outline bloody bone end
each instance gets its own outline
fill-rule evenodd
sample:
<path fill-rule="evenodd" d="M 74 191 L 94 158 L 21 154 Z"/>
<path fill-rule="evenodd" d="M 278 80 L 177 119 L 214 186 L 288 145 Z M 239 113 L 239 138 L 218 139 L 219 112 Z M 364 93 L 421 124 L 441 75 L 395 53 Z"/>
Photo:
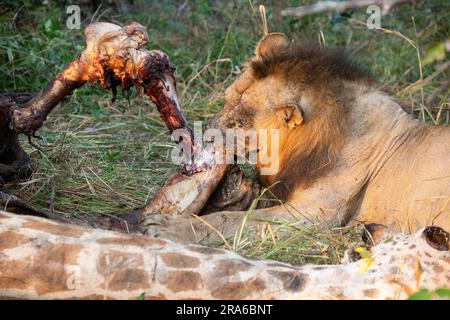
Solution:
<path fill-rule="evenodd" d="M 181 108 L 176 91 L 176 84 L 174 76 L 175 69 L 170 63 L 167 55 L 162 52 L 157 50 L 153 50 L 146 53 L 138 63 L 138 75 L 141 80 L 146 94 L 156 106 L 162 118 L 171 134 L 176 130 L 180 139 L 177 143 L 183 141 L 189 149 L 191 157 L 189 160 L 193 160 L 195 149 L 193 143 L 194 139 L 192 129 L 183 114 Z M 184 165 L 180 168 L 182 174 L 190 175 L 198 171 L 199 166 L 193 165 Z"/>
<path fill-rule="evenodd" d="M 185 129 L 192 135 L 192 130 L 182 113 L 180 104 L 176 92 L 176 84 L 173 73 L 174 73 L 175 69 L 169 62 L 167 55 L 160 51 L 153 50 L 146 56 L 138 72 L 139 75 L 143 82 L 145 92 L 156 106 L 166 124 L 167 128 L 172 132 L 177 129 Z"/>

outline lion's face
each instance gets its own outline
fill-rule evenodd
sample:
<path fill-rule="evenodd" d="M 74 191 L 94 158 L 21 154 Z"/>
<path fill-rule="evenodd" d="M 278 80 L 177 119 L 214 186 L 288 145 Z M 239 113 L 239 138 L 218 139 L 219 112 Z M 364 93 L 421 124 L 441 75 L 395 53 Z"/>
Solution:
<path fill-rule="evenodd" d="M 370 77 L 350 62 L 339 52 L 311 45 L 300 46 L 291 43 L 284 34 L 273 33 L 264 37 L 257 45 L 254 56 L 245 67 L 243 72 L 226 91 L 224 108 L 216 115 L 215 124 L 227 128 L 255 129 L 258 136 L 257 150 L 258 156 L 256 167 L 264 177 L 262 182 L 267 186 L 279 180 L 292 190 L 299 185 L 306 186 L 333 165 L 344 143 L 346 131 L 349 125 L 349 111 L 352 104 L 352 90 L 348 83 L 370 83 Z M 266 175 L 260 171 L 267 166 L 272 167 L 275 160 L 278 171 Z M 274 128 L 278 133 L 277 140 L 268 138 Z M 261 157 L 270 154 L 270 163 L 264 162 Z"/>
<path fill-rule="evenodd" d="M 292 127 L 300 125 L 302 121 L 302 111 L 299 104 L 300 97 L 299 88 L 284 75 L 277 73 L 264 77 L 259 77 L 248 64 L 242 73 L 227 89 L 225 93 L 225 104 L 224 108 L 228 113 L 233 115 L 237 125 L 245 129 L 252 128 L 258 129 L 262 128 L 266 129 L 275 128 L 282 129 L 286 127 Z M 271 51 L 281 51 L 289 45 L 289 41 L 285 35 L 280 33 L 271 33 L 261 39 L 255 50 L 255 55 L 250 61 L 250 63 L 264 59 L 264 56 Z"/>
<path fill-rule="evenodd" d="M 276 154 L 270 154 L 273 160 L 279 162 L 281 158 L 280 154 L 291 134 L 303 123 L 303 112 L 299 103 L 301 98 L 297 87 L 281 75 L 275 74 L 262 78 L 258 78 L 249 66 L 244 71 L 227 89 L 225 93 L 225 103 L 221 118 L 226 127 L 255 130 L 258 137 L 258 143 L 257 148 L 260 154 L 273 147 Z M 284 35 L 273 34 L 262 39 L 258 45 L 253 60 L 258 59 L 263 55 L 264 51 L 278 47 L 287 40 Z M 266 160 L 264 164 L 258 156 L 257 169 L 269 165 Z M 270 133 L 273 128 L 277 131 L 277 146 L 272 146 L 275 140 L 274 135 Z M 253 148 L 247 144 L 247 148 Z"/>

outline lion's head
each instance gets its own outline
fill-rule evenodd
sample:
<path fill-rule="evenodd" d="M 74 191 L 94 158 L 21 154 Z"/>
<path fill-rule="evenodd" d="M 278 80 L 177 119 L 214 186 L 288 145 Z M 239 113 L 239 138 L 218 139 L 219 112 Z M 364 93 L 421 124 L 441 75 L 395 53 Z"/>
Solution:
<path fill-rule="evenodd" d="M 321 48 L 313 45 L 303 46 L 293 45 L 283 33 L 272 33 L 262 38 L 255 50 L 255 56 L 246 64 L 243 72 L 225 92 L 225 105 L 218 117 L 221 123 L 227 127 L 233 127 L 261 129 L 279 128 L 279 169 L 275 174 L 261 177 L 262 182 L 267 186 L 280 181 L 272 190 L 279 199 L 287 200 L 289 193 L 300 185 L 306 186 L 334 164 L 345 139 L 352 99 L 346 85 L 351 82 L 368 83 L 372 81 L 370 76 L 347 60 L 343 54 L 338 51 Z M 258 163 L 257 168 L 261 168 L 262 164 Z"/>

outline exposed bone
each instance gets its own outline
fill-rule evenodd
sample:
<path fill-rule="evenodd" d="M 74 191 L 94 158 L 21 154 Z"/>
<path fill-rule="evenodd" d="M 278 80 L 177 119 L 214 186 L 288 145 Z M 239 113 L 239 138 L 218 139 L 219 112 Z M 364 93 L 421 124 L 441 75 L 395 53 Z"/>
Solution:
<path fill-rule="evenodd" d="M 175 80 L 173 75 L 174 69 L 170 64 L 167 55 L 160 51 L 156 50 L 149 51 L 144 48 L 148 41 L 148 36 L 144 27 L 135 22 L 122 28 L 112 23 L 99 22 L 90 25 L 85 29 L 86 43 L 86 49 L 48 84 L 46 88 L 42 90 L 26 103 L 13 106 L 9 113 L 11 125 L 18 132 L 33 136 L 36 130 L 42 125 L 50 111 L 68 94 L 88 81 L 92 83 L 99 83 L 105 89 L 112 89 L 114 94 L 116 86 L 120 85 L 123 91 L 133 86 L 140 92 L 142 86 L 145 92 L 156 105 L 170 132 L 177 129 L 185 129 L 187 142 L 192 145 L 192 131 L 181 110 L 180 104 L 177 97 Z"/>
<path fill-rule="evenodd" d="M 222 182 L 227 173 L 234 165 L 228 164 L 216 163 L 215 158 L 211 152 L 218 152 L 225 153 L 227 150 L 206 150 L 194 144 L 194 150 L 193 162 L 189 165 L 183 166 L 181 171 L 168 179 L 164 186 L 160 189 L 151 202 L 144 207 L 143 212 L 144 216 L 161 213 L 168 214 L 188 216 L 194 214 L 198 215 L 210 211 L 214 208 L 203 210 L 206 204 Z M 223 129 L 216 119 L 220 116 L 220 112 L 208 121 L 207 128 Z M 146 222 L 144 221 L 142 225 L 143 232 L 145 233 Z M 186 171 L 191 173 L 187 175 L 182 173 Z M 236 185 L 236 191 L 241 187 Z M 225 204 L 221 209 L 226 209 Z"/>
<path fill-rule="evenodd" d="M 88 81 L 92 83 L 100 83 L 103 88 L 115 90 L 116 85 L 120 85 L 123 91 L 136 85 L 138 92 L 143 85 L 146 92 L 155 103 L 170 131 L 179 128 L 185 128 L 190 131 L 190 127 L 181 112 L 175 89 L 175 82 L 173 76 L 174 69 L 170 66 L 167 56 L 161 51 L 149 51 L 144 48 L 148 41 L 148 36 L 144 27 L 135 22 L 122 28 L 110 23 L 100 22 L 89 25 L 85 30 L 86 42 L 86 48 L 79 57 L 72 62 L 32 99 L 25 104 L 14 106 L 10 112 L 11 122 L 16 131 L 31 135 L 42 125 L 50 111 L 68 94 Z"/>
<path fill-rule="evenodd" d="M 9 121 L 12 128 L 18 133 L 24 133 L 30 136 L 35 136 L 35 131 L 40 128 L 51 110 L 67 95 L 88 81 L 92 83 L 99 83 L 105 89 L 112 89 L 115 93 L 115 87 L 120 85 L 123 91 L 134 85 L 139 93 L 143 86 L 145 92 L 156 105 L 170 132 L 177 129 L 185 129 L 185 138 L 192 145 L 192 131 L 183 114 L 176 93 L 176 86 L 173 74 L 174 68 L 170 65 L 167 55 L 157 50 L 149 51 L 144 48 L 148 41 L 148 36 L 144 27 L 135 22 L 122 28 L 110 23 L 100 22 L 89 25 L 85 30 L 86 42 L 86 49 L 48 84 L 46 88 L 40 91 L 31 99 L 22 104 L 18 103 L 2 107 L 5 116 L 0 118 L 3 122 L 2 129 L 8 128 L 2 138 L 6 139 L 10 136 L 16 137 L 16 133 L 9 129 Z M 10 173 L 2 166 L 2 176 Z M 190 173 L 185 167 L 184 173 Z"/>
<path fill-rule="evenodd" d="M 229 167 L 228 165 L 222 165 L 212 164 L 212 166 L 202 171 L 189 176 L 178 173 L 171 177 L 155 196 L 151 202 L 144 207 L 144 216 L 154 214 L 177 214 L 187 216 L 193 214 L 200 214 L 200 213 L 210 197 L 218 186 Z"/>

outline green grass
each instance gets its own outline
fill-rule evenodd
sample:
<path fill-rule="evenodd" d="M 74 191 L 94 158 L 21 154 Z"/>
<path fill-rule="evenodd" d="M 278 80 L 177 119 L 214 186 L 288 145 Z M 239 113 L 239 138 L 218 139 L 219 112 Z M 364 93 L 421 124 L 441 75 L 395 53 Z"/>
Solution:
<path fill-rule="evenodd" d="M 124 211 L 144 204 L 177 168 L 170 162 L 169 153 L 173 145 L 157 112 L 148 99 L 137 97 L 133 91 L 130 106 L 125 98 L 111 104 L 111 93 L 87 86 L 77 90 L 53 112 L 38 133 L 43 139 L 40 143 L 45 150 L 43 154 L 30 147 L 22 136 L 23 144 L 31 155 L 36 171 L 31 180 L 10 185 L 11 189 L 34 205 L 46 208 L 53 204 L 56 211 L 74 214 L 93 214 Z M 148 48 L 161 49 L 168 53 L 177 70 L 178 93 L 189 122 L 207 118 L 223 105 L 223 92 L 239 73 L 245 60 L 251 56 L 262 30 L 257 1 L 186 1 L 187 5 L 180 11 L 183 1 L 135 1 L 132 6 L 122 2 L 109 1 L 99 7 L 81 6 L 83 29 L 89 22 L 99 20 L 122 24 L 137 21 L 146 26 L 150 36 Z M 430 121 L 441 111 L 440 119 L 449 122 L 448 88 L 438 95 L 432 107 L 425 107 L 426 97 L 448 80 L 448 70 L 437 74 L 429 81 L 420 81 L 432 75 L 443 60 L 422 65 L 421 60 L 427 56 L 430 49 L 450 38 L 450 21 L 448 1 L 420 1 L 416 4 L 399 6 L 389 15 L 382 17 L 382 27 L 397 33 L 369 30 L 356 22 L 368 19 L 363 8 L 342 14 L 318 14 L 299 19 L 280 16 L 281 9 L 298 4 L 298 1 L 265 1 L 270 31 L 282 31 L 297 41 L 316 39 L 322 34 L 327 46 L 347 47 L 363 67 L 369 70 L 418 117 Z M 34 91 L 42 87 L 84 48 L 83 30 L 68 30 L 65 26 L 65 6 L 52 1 L 45 7 L 41 1 L 4 1 L 0 7 L 0 76 L 1 90 Z M 298 263 L 310 262 L 333 263 L 341 259 L 343 250 L 359 241 L 354 228 L 331 230 L 297 229 L 287 226 L 293 232 L 274 243 L 270 240 L 239 243 L 239 251 L 249 255 Z M 416 87 L 407 86 L 418 81 Z M 404 37 L 414 42 L 415 48 Z"/>
<path fill-rule="evenodd" d="M 299 226 L 294 223 L 280 221 L 273 225 L 271 231 L 265 230 L 265 233 L 256 240 L 252 237 L 244 232 L 238 242 L 236 238 L 226 239 L 232 250 L 238 252 L 243 255 L 254 257 L 261 259 L 270 259 L 283 261 L 298 265 L 303 265 L 307 263 L 320 264 L 335 264 L 341 262 L 347 249 L 362 246 L 366 246 L 361 239 L 362 225 L 357 225 L 338 228 L 332 228 L 316 224 L 307 226 Z M 218 242 L 217 247 L 223 247 L 223 243 Z"/>

